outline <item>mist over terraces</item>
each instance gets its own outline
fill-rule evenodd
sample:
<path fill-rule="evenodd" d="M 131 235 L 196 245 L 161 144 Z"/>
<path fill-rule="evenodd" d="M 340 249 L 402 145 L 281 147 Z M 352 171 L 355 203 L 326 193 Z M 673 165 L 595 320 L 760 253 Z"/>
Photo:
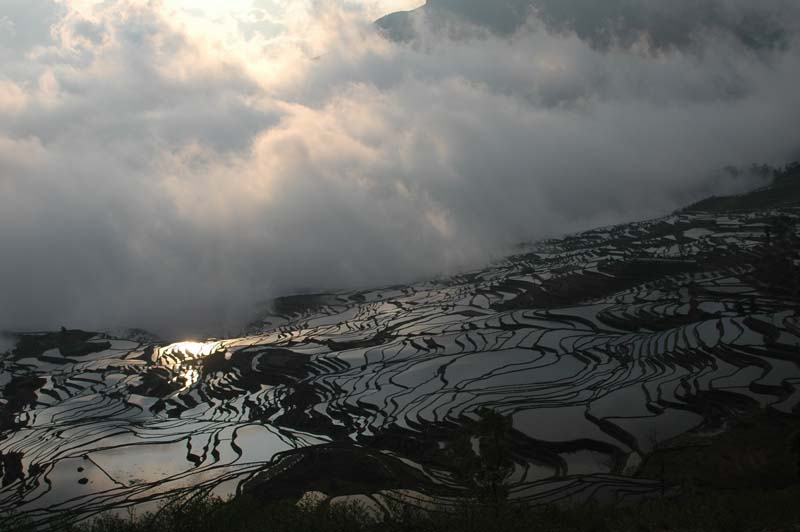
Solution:
<path fill-rule="evenodd" d="M 664 218 L 604 228 L 527 245 L 516 254 L 483 269 L 417 284 L 362 291 L 282 297 L 240 337 L 164 345 L 135 330 L 130 338 L 74 330 L 10 335 L 9 348 L 0 360 L 0 479 L 0 510 L 43 524 L 66 511 L 85 518 L 115 508 L 140 507 L 195 490 L 221 495 L 245 493 L 265 502 L 319 491 L 328 500 L 357 495 L 381 508 L 400 498 L 407 503 L 449 505 L 466 494 L 474 475 L 487 475 L 479 457 L 464 455 L 464 434 L 481 434 L 483 419 L 495 424 L 501 447 L 481 446 L 503 458 L 494 481 L 510 500 L 534 503 L 632 500 L 664 491 L 664 481 L 650 457 L 678 441 L 703 441 L 729 429 L 731 421 L 765 409 L 786 424 L 800 414 L 800 166 L 771 171 L 773 184 L 743 196 L 710 198 Z M 789 466 L 770 478 L 778 484 L 795 481 Z"/>

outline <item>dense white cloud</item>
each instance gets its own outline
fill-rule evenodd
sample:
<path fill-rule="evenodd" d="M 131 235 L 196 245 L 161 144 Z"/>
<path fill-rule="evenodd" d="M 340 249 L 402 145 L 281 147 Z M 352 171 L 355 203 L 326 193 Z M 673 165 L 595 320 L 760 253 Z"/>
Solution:
<path fill-rule="evenodd" d="M 715 31 L 691 48 L 653 52 L 635 47 L 600 48 L 570 32 L 553 33 L 534 18 L 513 36 L 451 40 L 432 34 L 413 44 L 399 45 L 384 40 L 370 23 L 380 9 L 413 7 L 414 2 L 269 2 L 238 2 L 218 13 L 211 3 L 113 1 L 36 3 L 47 16 L 31 17 L 21 4 L 0 10 L 0 29 L 28 24 L 37 29 L 26 43 L 0 38 L 0 138 L 0 329 L 24 328 L 141 326 L 170 334 L 236 326 L 252 316 L 253 305 L 271 296 L 306 289 L 327 289 L 399 282 L 478 264 L 506 251 L 515 243 L 603 224 L 660 214 L 712 192 L 737 191 L 754 183 L 714 177 L 715 170 L 729 164 L 780 163 L 798 152 L 800 58 L 793 33 L 784 50 L 753 50 L 731 35 Z"/>

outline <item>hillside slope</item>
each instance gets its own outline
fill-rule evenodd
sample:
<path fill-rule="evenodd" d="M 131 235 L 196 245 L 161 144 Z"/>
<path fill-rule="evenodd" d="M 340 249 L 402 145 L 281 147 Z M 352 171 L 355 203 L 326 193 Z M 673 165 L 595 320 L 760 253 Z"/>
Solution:
<path fill-rule="evenodd" d="M 426 4 L 415 10 L 389 14 L 376 22 L 392 40 L 409 41 L 418 38 L 421 30 L 437 32 L 452 30 L 454 26 L 471 25 L 501 36 L 509 36 L 524 25 L 532 14 L 554 32 L 573 32 L 580 38 L 601 49 L 617 46 L 627 47 L 646 40 L 653 50 L 694 47 L 709 34 L 727 34 L 744 47 L 759 51 L 785 49 L 794 30 L 788 20 L 778 20 L 766 10 L 761 10 L 757 5 L 746 11 L 728 10 L 719 0 L 674 0 L 669 5 L 656 2 L 635 2 L 619 0 L 502 0 L 427 0 Z"/>
<path fill-rule="evenodd" d="M 687 433 L 698 439 L 727 428 L 729 420 L 766 409 L 778 416 L 800 416 L 800 264 L 798 260 L 800 204 L 784 192 L 798 183 L 784 175 L 772 187 L 732 199 L 714 199 L 662 219 L 605 228 L 531 245 L 517 255 L 477 271 L 409 286 L 284 298 L 243 337 L 166 345 L 78 331 L 17 335 L 13 349 L 0 357 L 0 458 L 0 512 L 20 511 L 35 521 L 45 521 L 65 510 L 87 516 L 113 508 L 142 505 L 197 488 L 222 495 L 244 490 L 266 500 L 320 491 L 332 497 L 364 493 L 381 502 L 401 490 L 445 502 L 465 489 L 452 449 L 484 408 L 510 417 L 513 427 L 504 438 L 515 464 L 504 479 L 512 498 L 531 502 L 617 500 L 660 491 L 659 481 L 632 475 L 655 447 Z"/>

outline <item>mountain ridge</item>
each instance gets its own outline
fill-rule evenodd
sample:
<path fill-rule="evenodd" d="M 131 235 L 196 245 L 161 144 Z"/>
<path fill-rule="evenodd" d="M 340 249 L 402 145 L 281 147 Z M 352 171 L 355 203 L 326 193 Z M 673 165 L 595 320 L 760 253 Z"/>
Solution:
<path fill-rule="evenodd" d="M 653 51 L 694 48 L 710 33 L 726 33 L 746 48 L 758 51 L 786 50 L 795 30 L 785 21 L 777 20 L 767 11 L 760 11 L 758 7 L 742 12 L 725 9 L 720 0 L 675 0 L 675 9 L 665 9 L 657 3 L 639 3 L 622 0 L 599 2 L 591 0 L 495 0 L 488 2 L 481 0 L 427 0 L 426 4 L 413 10 L 391 13 L 377 20 L 376 25 L 392 40 L 403 42 L 414 41 L 420 37 L 420 28 L 437 33 L 446 33 L 455 26 L 466 24 L 486 30 L 498 36 L 509 36 L 526 24 L 530 15 L 534 14 L 551 32 L 572 32 L 595 48 L 606 49 L 613 47 L 627 48 L 643 41 L 648 42 Z M 474 32 L 455 31 L 451 36 L 474 35 Z"/>

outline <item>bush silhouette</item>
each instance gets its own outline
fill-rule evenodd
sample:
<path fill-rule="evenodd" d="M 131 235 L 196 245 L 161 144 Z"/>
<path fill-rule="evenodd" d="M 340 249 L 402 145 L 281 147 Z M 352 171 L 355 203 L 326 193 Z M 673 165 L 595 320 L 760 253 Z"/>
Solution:
<path fill-rule="evenodd" d="M 513 419 L 487 408 L 483 408 L 477 411 L 479 419 L 469 424 L 466 430 L 462 433 L 448 446 L 447 451 L 457 480 L 465 486 L 473 498 L 484 504 L 498 505 L 507 500 L 509 488 L 508 481 L 514 470 L 514 463 L 509 443 L 509 436 L 513 428 Z"/>

